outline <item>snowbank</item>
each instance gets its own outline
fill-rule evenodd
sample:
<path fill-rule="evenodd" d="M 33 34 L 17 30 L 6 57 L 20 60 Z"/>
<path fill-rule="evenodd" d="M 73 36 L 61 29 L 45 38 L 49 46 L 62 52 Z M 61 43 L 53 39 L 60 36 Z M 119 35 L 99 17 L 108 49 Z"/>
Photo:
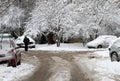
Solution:
<path fill-rule="evenodd" d="M 17 66 L 18 67 L 14 67 L 10 66 L 12 67 L 7 67 L 7 64 L 1 64 L 0 67 L 0 81 L 22 81 L 22 80 L 27 78 L 31 76 L 37 68 L 37 65 L 35 64 L 39 63 L 41 62 L 39 62 L 37 57 L 33 56 L 32 57 L 27 55 L 23 53 L 22 54 L 22 61 L 21 65 Z"/>
<path fill-rule="evenodd" d="M 23 63 L 21 65 L 14 68 L 12 67 L 6 67 L 6 65 L 0 65 L 0 81 L 21 81 L 21 78 L 22 80 L 25 76 L 30 76 L 31 72 L 33 72 L 35 67 L 35 66 L 29 64 Z M 28 74 L 29 74 L 30 75 L 28 75 Z"/>

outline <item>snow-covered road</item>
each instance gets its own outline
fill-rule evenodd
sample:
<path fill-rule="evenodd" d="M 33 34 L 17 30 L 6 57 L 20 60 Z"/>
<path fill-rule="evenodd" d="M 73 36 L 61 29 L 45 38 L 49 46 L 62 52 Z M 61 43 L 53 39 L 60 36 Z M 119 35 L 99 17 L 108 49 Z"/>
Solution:
<path fill-rule="evenodd" d="M 68 52 L 70 51 L 65 52 L 65 51 L 62 52 L 58 51 L 60 52 L 54 51 L 31 51 L 26 53 L 27 55 L 31 55 L 31 56 L 33 55 L 39 58 L 41 64 L 40 66 L 30 78 L 23 80 L 24 81 L 91 81 L 91 77 L 88 77 L 87 73 L 84 73 L 83 69 L 76 64 L 74 60 L 76 59 L 73 58 L 75 53 L 75 55 L 82 54 L 87 54 L 87 52 L 86 51 L 82 52 Z"/>

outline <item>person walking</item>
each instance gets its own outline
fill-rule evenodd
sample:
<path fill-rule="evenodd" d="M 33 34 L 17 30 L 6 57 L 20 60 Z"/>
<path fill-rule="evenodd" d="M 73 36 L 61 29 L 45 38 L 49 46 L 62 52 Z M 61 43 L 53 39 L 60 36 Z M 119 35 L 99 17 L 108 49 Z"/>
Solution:
<path fill-rule="evenodd" d="M 30 41 L 29 38 L 28 39 L 26 35 L 23 41 L 25 45 L 25 51 L 28 51 L 28 45 Z"/>

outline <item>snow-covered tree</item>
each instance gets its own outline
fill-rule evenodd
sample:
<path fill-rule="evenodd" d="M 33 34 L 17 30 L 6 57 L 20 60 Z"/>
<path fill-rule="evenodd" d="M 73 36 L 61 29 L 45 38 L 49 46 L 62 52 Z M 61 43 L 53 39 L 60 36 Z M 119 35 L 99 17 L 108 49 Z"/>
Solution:
<path fill-rule="evenodd" d="M 22 22 L 24 15 L 24 11 L 17 7 L 13 6 L 11 6 L 8 11 L 7 13 L 6 11 L 6 15 L 2 16 L 0 19 L 1 19 L 0 24 L 1 25 L 0 28 L 4 28 L 3 27 L 9 31 L 19 28 L 21 28 L 21 24 L 24 22 Z"/>
<path fill-rule="evenodd" d="M 106 34 L 111 34 L 115 35 L 119 33 L 118 29 L 120 29 L 119 27 L 120 19 L 119 21 L 120 11 L 120 5 L 119 7 L 120 1 L 118 0 L 37 0 L 36 3 L 36 5 L 31 14 L 31 17 L 27 23 L 26 27 L 26 31 L 25 34 L 29 34 L 30 35 L 35 36 L 38 34 L 47 34 L 43 32 L 51 33 L 50 32 L 54 33 L 58 33 L 62 30 L 62 34 L 59 34 L 62 36 L 58 36 L 63 38 L 63 41 L 70 39 L 68 38 L 77 37 L 83 37 L 83 39 L 88 38 L 92 36 L 94 39 L 97 35 Z M 59 30 L 60 28 L 61 30 Z"/>
<path fill-rule="evenodd" d="M 70 37 L 72 35 L 68 35 L 67 33 L 71 33 L 72 28 L 73 30 L 72 26 L 74 25 L 74 21 L 72 21 L 72 17 L 74 17 L 70 15 L 72 15 L 72 11 L 74 8 L 74 4 L 70 3 L 68 5 L 68 1 L 66 0 L 62 1 L 64 0 L 55 0 L 45 1 L 41 1 L 39 0 L 37 3 L 35 8 L 31 14 L 32 16 L 29 22 L 27 23 L 26 30 L 25 34 L 29 34 L 30 35 L 35 36 L 39 33 L 43 34 L 43 32 L 48 31 L 48 33 L 53 32 L 55 35 L 55 33 L 59 33 L 62 29 L 63 31 L 61 32 L 63 33 L 58 35 L 64 35 L 63 37 L 66 38 Z M 60 27 L 60 31 L 59 29 Z M 58 36 L 60 37 L 62 36 Z"/>

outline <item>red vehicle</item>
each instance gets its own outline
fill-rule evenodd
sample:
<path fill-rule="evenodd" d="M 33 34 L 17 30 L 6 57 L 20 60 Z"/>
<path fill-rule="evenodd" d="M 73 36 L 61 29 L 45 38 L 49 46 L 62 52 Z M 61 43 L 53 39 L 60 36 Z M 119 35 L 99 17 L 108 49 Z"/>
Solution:
<path fill-rule="evenodd" d="M 0 40 L 0 64 L 7 63 L 9 67 L 10 66 L 16 67 L 16 66 L 21 64 L 21 54 L 20 50 L 15 46 L 17 46 L 14 41 L 15 40 L 8 38 L 10 39 L 6 38 L 8 39 L 4 38 L 6 39 L 2 38 Z"/>

